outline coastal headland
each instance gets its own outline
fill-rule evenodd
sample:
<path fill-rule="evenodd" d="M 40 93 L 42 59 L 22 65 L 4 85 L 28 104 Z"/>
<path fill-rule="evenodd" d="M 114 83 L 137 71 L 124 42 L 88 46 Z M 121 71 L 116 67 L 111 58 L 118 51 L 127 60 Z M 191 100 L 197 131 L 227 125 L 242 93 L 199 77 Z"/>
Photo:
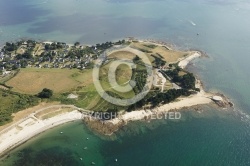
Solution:
<path fill-rule="evenodd" d="M 0 55 L 0 63 L 1 71 L 0 84 L 1 82 L 0 91 L 3 98 L 0 104 L 4 106 L 0 110 L 3 114 L 0 120 L 1 124 L 0 129 L 0 154 L 4 154 L 10 150 L 42 132 L 64 123 L 77 120 L 82 120 L 92 129 L 100 134 L 110 135 L 129 122 L 139 120 L 152 119 L 154 115 L 162 115 L 170 112 L 174 112 L 183 108 L 214 103 L 220 107 L 226 108 L 234 106 L 224 95 L 209 93 L 203 89 L 201 81 L 196 78 L 193 73 L 188 72 L 185 68 L 191 61 L 202 56 L 201 52 L 197 51 L 186 51 L 174 50 L 172 47 L 161 42 L 149 41 L 143 41 L 130 38 L 116 42 L 108 42 L 91 46 L 84 46 L 77 42 L 72 45 L 61 42 L 37 42 L 32 40 L 24 41 L 19 41 L 15 43 L 7 43 L 2 49 Z M 101 112 L 111 114 L 108 119 L 103 119 L 96 115 Z M 99 78 L 95 78 L 94 70 L 98 68 Z M 98 89 L 95 82 L 98 82 L 102 89 Z M 117 102 L 110 102 L 110 98 L 117 100 Z M 131 98 L 139 99 L 134 103 Z M 13 107 L 9 107 L 11 102 Z"/>

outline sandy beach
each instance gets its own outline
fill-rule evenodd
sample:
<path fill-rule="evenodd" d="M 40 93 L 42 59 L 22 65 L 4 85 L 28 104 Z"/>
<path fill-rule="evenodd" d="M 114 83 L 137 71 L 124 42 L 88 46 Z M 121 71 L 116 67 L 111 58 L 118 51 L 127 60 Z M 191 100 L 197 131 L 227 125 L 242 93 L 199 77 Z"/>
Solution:
<path fill-rule="evenodd" d="M 191 55 L 186 58 L 180 60 L 179 65 L 178 63 L 179 67 L 181 67 L 183 69 L 193 60 L 197 58 L 201 57 L 201 53 L 196 51 L 192 53 L 191 54 Z"/>
<path fill-rule="evenodd" d="M 59 125 L 62 124 L 73 121 L 78 120 L 79 120 L 82 114 L 78 111 L 76 110 L 74 111 L 58 115 L 54 117 L 48 119 L 42 120 L 35 117 L 33 113 L 23 120 L 15 124 L 0 132 L 0 153 L 1 155 L 6 151 L 11 149 L 23 143 L 33 137 L 49 129 Z"/>

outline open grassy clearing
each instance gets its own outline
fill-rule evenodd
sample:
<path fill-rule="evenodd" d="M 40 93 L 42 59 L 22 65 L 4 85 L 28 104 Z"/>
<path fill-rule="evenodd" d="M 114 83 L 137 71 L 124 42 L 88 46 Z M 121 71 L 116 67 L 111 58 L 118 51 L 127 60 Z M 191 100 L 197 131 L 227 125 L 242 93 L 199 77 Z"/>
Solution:
<path fill-rule="evenodd" d="M 78 70 L 58 69 L 48 69 L 28 68 L 24 68 L 26 69 L 21 69 L 19 73 L 13 78 L 6 82 L 6 85 L 13 87 L 13 91 L 16 91 L 21 93 L 30 94 L 36 94 L 42 90 L 44 88 L 48 88 L 52 90 L 56 93 L 60 93 L 62 92 L 69 91 L 79 85 L 80 83 L 78 80 L 81 74 Z M 74 75 L 79 73 L 77 80 L 76 78 L 75 80 Z"/>
<path fill-rule="evenodd" d="M 134 43 L 131 43 L 130 47 L 131 45 L 131 47 L 139 50 L 146 53 L 151 53 L 152 48 L 148 47 L 149 46 L 142 44 L 144 43 L 138 43 L 140 42 L 136 43 L 132 42 Z"/>
<path fill-rule="evenodd" d="M 132 74 L 132 69 L 130 69 L 126 64 L 122 64 L 119 66 L 118 67 L 115 74 L 116 74 L 117 79 L 117 83 L 120 85 L 122 85 L 126 84 L 130 81 Z"/>
<path fill-rule="evenodd" d="M 102 86 L 105 91 L 110 91 L 115 93 L 119 96 L 123 97 L 124 98 L 130 98 L 134 96 L 134 92 L 132 90 L 128 92 L 118 92 L 115 90 L 114 90 L 109 81 L 108 76 L 109 69 L 112 62 L 110 62 L 102 67 L 100 71 L 100 81 Z M 128 85 L 130 80 L 132 76 L 132 71 L 127 65 L 123 64 L 124 65 L 119 65 L 117 69 L 116 70 L 115 74 L 115 78 L 119 86 L 123 86 Z"/>
<path fill-rule="evenodd" d="M 107 57 L 110 58 L 123 59 L 127 59 L 132 60 L 136 55 L 130 52 L 126 51 L 116 51 L 112 53 Z"/>
<path fill-rule="evenodd" d="M 169 50 L 164 47 L 160 46 L 158 46 L 152 50 L 153 53 L 157 55 L 158 54 L 160 54 L 164 59 L 166 61 L 169 63 L 174 63 L 178 61 L 178 59 L 182 58 L 188 55 L 188 53 L 186 52 L 177 51 L 173 50 Z"/>
<path fill-rule="evenodd" d="M 188 55 L 188 52 L 185 52 L 173 50 L 169 50 L 165 47 L 153 44 L 154 43 L 150 44 L 139 43 L 137 42 L 138 43 L 133 43 L 132 42 L 131 47 L 138 49 L 147 54 L 148 57 L 151 62 L 155 61 L 153 60 L 155 59 L 151 56 L 149 55 L 153 54 L 164 60 L 168 63 L 174 63 L 178 61 L 178 59 L 182 58 Z"/>

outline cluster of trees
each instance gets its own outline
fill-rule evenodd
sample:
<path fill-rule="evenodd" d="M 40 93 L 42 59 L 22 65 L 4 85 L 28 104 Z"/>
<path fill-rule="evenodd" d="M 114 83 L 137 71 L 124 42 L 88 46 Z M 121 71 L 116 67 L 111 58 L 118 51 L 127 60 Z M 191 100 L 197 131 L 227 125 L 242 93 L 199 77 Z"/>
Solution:
<path fill-rule="evenodd" d="M 28 65 L 28 61 L 26 60 L 20 60 L 21 69 L 22 68 L 26 68 Z"/>
<path fill-rule="evenodd" d="M 16 59 L 18 60 L 23 59 L 32 59 L 33 58 L 32 51 L 30 50 L 25 51 L 23 54 L 20 54 L 16 55 Z"/>
<path fill-rule="evenodd" d="M 27 46 L 30 47 L 35 47 L 36 43 L 36 41 L 32 40 L 27 40 L 26 43 L 27 41 Z M 20 44 L 19 45 L 20 47 Z"/>
<path fill-rule="evenodd" d="M 185 89 L 171 89 L 166 92 L 164 93 L 157 93 L 156 96 L 152 97 L 148 99 L 150 102 L 152 106 L 153 107 L 154 107 L 162 103 L 165 104 L 173 101 L 179 97 L 182 96 L 187 96 L 191 95 L 191 92 L 189 90 Z"/>
<path fill-rule="evenodd" d="M 11 52 L 12 51 L 16 51 L 18 47 L 15 43 L 11 43 L 7 42 L 6 43 L 3 49 L 1 50 L 6 52 L 5 53 L 7 52 L 5 51 Z"/>
<path fill-rule="evenodd" d="M 156 56 L 152 54 L 151 53 L 152 58 L 153 56 L 155 60 L 152 62 L 155 63 L 156 67 L 158 68 L 165 65 L 166 63 L 167 62 L 163 60 L 163 59 Z"/>
<path fill-rule="evenodd" d="M 75 42 L 74 45 L 75 47 L 80 45 L 80 42 Z"/>
<path fill-rule="evenodd" d="M 56 54 L 54 51 L 49 51 L 45 52 L 42 52 L 40 57 L 44 58 L 43 59 L 43 61 L 45 61 L 53 58 Z"/>
<path fill-rule="evenodd" d="M 195 88 L 195 80 L 196 80 L 193 74 L 192 73 L 188 73 L 182 76 L 178 76 L 180 75 L 178 74 L 181 69 L 178 67 L 177 66 L 174 70 L 162 71 L 163 72 L 172 78 L 172 80 L 183 88 L 186 89 L 188 89 L 199 90 Z"/>
<path fill-rule="evenodd" d="M 120 40 L 116 42 L 113 44 L 118 45 L 125 44 L 126 41 L 124 40 Z"/>
<path fill-rule="evenodd" d="M 133 91 L 136 93 L 134 94 L 139 94 L 142 90 L 143 92 L 143 89 L 146 83 L 147 79 L 147 71 L 145 70 L 139 70 L 133 69 L 133 77 L 132 75 L 134 82 L 135 80 L 136 86 L 134 86 Z M 135 70 L 137 71 L 134 71 Z"/>
<path fill-rule="evenodd" d="M 136 55 L 133 59 L 133 62 L 136 63 L 141 60 L 139 56 Z"/>
<path fill-rule="evenodd" d="M 147 53 L 151 53 L 153 52 L 146 49 L 140 48 L 138 49 L 141 51 Z"/>
<path fill-rule="evenodd" d="M 51 44 L 48 44 L 50 43 L 45 44 L 45 50 L 49 51 L 47 50 L 53 50 L 60 49 L 64 48 L 64 44 L 65 46 L 66 44 L 67 43 L 55 42 Z"/>
<path fill-rule="evenodd" d="M 38 94 L 37 96 L 40 98 L 48 98 L 52 97 L 53 93 L 53 91 L 49 89 L 45 88 L 39 93 Z"/>
<path fill-rule="evenodd" d="M 0 89 L 0 98 L 1 96 L 0 105 L 0 125 L 3 125 L 7 123 L 12 120 L 12 113 L 14 113 L 29 107 L 37 105 L 39 100 L 38 99 L 37 97 L 29 95 L 21 94 L 7 90 L 4 90 Z"/>
<path fill-rule="evenodd" d="M 127 111 L 130 111 L 135 110 L 141 108 L 146 105 L 149 105 L 150 103 L 150 107 L 153 108 L 159 105 L 160 104 L 166 104 L 171 102 L 178 98 L 178 97 L 183 96 L 188 96 L 192 93 L 189 90 L 185 89 L 171 89 L 164 93 L 152 92 L 148 93 L 148 95 L 146 97 L 134 104 L 129 106 L 127 109 Z"/>
<path fill-rule="evenodd" d="M 6 53 L 9 52 L 16 51 L 20 45 L 21 46 L 24 42 L 25 41 L 19 41 L 15 43 L 6 42 L 4 48 L 1 50 Z M 36 44 L 36 41 L 32 40 L 27 40 L 26 43 L 27 43 L 27 47 L 30 48 L 34 48 Z"/>
<path fill-rule="evenodd" d="M 95 48 L 96 46 L 96 48 L 101 50 L 105 50 L 113 46 L 113 43 L 111 42 L 105 42 L 107 43 L 97 44 L 96 44 Z"/>
<path fill-rule="evenodd" d="M 153 49 L 157 47 L 157 46 L 153 44 L 148 44 L 150 45 L 146 44 L 143 46 Z"/>

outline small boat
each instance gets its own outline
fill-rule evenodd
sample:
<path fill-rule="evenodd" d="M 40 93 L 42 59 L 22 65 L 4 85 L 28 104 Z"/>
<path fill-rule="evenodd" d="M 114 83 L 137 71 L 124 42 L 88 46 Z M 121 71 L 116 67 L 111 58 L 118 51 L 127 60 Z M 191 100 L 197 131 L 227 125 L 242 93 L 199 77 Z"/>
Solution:
<path fill-rule="evenodd" d="M 60 134 L 63 134 L 63 132 L 60 132 Z"/>
<path fill-rule="evenodd" d="M 95 162 L 90 163 L 93 165 L 95 165 Z"/>
<path fill-rule="evenodd" d="M 87 150 L 87 147 L 84 147 L 84 150 Z"/>
<path fill-rule="evenodd" d="M 80 160 L 83 160 L 81 157 Z"/>
<path fill-rule="evenodd" d="M 115 159 L 115 162 L 119 161 L 117 160 L 119 159 Z"/>
<path fill-rule="evenodd" d="M 85 139 L 89 140 L 89 138 L 87 138 Z"/>

